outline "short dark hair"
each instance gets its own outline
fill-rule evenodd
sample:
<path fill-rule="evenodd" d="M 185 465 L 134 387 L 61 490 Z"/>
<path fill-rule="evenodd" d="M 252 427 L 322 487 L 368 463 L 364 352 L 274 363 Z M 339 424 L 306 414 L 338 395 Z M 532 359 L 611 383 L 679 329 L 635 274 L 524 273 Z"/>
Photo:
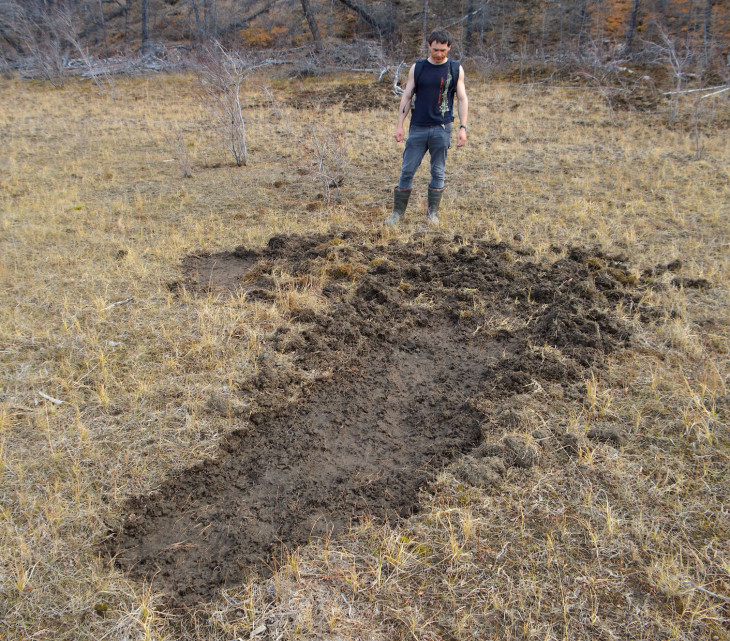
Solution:
<path fill-rule="evenodd" d="M 451 45 L 451 37 L 448 31 L 444 29 L 437 29 L 432 31 L 427 40 L 429 45 L 435 41 L 442 44 Z"/>

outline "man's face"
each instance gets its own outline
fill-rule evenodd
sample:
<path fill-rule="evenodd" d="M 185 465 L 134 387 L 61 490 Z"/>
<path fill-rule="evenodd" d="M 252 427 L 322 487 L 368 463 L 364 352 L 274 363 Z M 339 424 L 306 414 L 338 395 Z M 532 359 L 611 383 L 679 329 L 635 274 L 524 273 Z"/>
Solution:
<path fill-rule="evenodd" d="M 444 63 L 446 59 L 451 46 L 447 44 L 434 41 L 428 44 L 429 53 L 432 60 L 435 64 L 439 64 Z"/>

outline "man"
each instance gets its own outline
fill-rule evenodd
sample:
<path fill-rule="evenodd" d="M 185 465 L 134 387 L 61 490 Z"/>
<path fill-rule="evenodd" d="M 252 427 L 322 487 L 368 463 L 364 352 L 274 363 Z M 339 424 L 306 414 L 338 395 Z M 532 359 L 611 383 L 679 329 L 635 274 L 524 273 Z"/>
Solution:
<path fill-rule="evenodd" d="M 439 226 L 438 212 L 444 188 L 447 151 L 450 146 L 453 117 L 454 94 L 458 99 L 458 112 L 460 124 L 457 137 L 457 147 L 465 146 L 467 138 L 468 101 L 465 87 L 465 75 L 460 63 L 447 59 L 452 42 L 449 33 L 444 30 L 435 30 L 428 38 L 429 57 L 425 60 L 419 60 L 410 68 L 407 84 L 399 106 L 398 121 L 394 136 L 397 143 L 405 140 L 404 122 L 408 112 L 413 105 L 408 137 L 404 151 L 400 180 L 394 191 L 394 205 L 392 214 L 383 224 L 393 227 L 403 219 L 411 192 L 414 175 L 427 151 L 430 155 L 431 179 L 428 190 L 428 202 L 427 219 L 430 225 Z"/>

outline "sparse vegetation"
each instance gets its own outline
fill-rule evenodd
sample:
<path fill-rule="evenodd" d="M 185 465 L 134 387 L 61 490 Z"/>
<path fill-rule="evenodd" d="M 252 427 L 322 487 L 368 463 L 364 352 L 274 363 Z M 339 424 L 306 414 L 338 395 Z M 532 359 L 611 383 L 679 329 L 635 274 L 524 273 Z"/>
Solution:
<path fill-rule="evenodd" d="M 481 469 L 456 462 L 423 491 L 419 514 L 399 522 L 356 522 L 348 533 L 281 554 L 270 577 L 256 576 L 183 613 L 168 611 L 155 588 L 129 580 L 100 554 L 100 544 L 121 519 L 125 499 L 153 491 L 170 475 L 216 454 L 218 443 L 253 409 L 240 393 L 255 378 L 276 328 L 298 326 L 297 313 L 324 308 L 323 286 L 355 287 L 362 275 L 345 236 L 331 242 L 319 276 L 303 281 L 297 275 L 274 270 L 271 299 L 224 289 L 191 292 L 182 280 L 181 260 L 196 253 L 263 246 L 271 236 L 346 228 L 377 241 L 403 150 L 391 141 L 397 101 L 388 82 L 367 84 L 375 106 L 352 113 L 335 104 L 298 111 L 295 96 L 312 88 L 314 79 L 290 80 L 271 74 L 242 95 L 249 155 L 245 168 L 228 162 L 216 142 L 192 75 L 117 78 L 113 97 L 73 78 L 61 90 L 11 79 L 1 79 L 0 248 L 0 636 L 5 639 L 484 639 L 728 639 L 730 635 L 730 489 L 728 269 L 730 112 L 728 92 L 705 99 L 699 122 L 693 94 L 659 98 L 652 112 L 608 103 L 600 93 L 581 89 L 485 85 L 471 73 L 469 146 L 452 152 L 442 218 L 443 234 L 503 242 L 513 264 L 522 258 L 549 263 L 583 247 L 599 246 L 604 256 L 624 255 L 630 270 L 586 253 L 585 262 L 598 289 L 605 277 L 629 286 L 648 281 L 639 307 L 617 300 L 613 313 L 634 332 L 629 346 L 608 358 L 604 369 L 588 370 L 574 395 L 557 386 L 536 385 L 505 400 L 483 395 L 473 401 L 501 418 L 482 427 L 489 456 Z M 337 199 L 320 199 L 321 175 L 301 170 L 302 156 L 294 146 L 311 135 L 313 121 L 335 124 L 342 143 L 333 159 L 348 170 Z M 420 173 L 405 225 L 383 238 L 418 241 L 428 176 Z M 555 346 L 530 345 L 532 358 L 560 367 L 565 355 Z M 505 314 L 479 330 L 491 337 L 522 322 Z M 317 77 L 316 87 L 352 86 L 359 78 Z M 370 261 L 371 269 L 390 268 L 386 256 Z"/>

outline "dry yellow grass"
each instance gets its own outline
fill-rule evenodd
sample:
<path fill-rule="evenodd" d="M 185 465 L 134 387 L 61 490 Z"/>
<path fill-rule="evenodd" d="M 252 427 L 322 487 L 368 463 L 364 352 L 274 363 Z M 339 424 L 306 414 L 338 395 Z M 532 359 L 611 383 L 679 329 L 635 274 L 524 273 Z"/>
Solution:
<path fill-rule="evenodd" d="M 422 512 L 400 524 L 361 523 L 344 537 L 292 551 L 272 578 L 252 580 L 183 615 L 165 612 L 151 588 L 129 582 L 98 555 L 98 544 L 119 518 L 123 499 L 155 488 L 167 474 L 215 453 L 218 441 L 236 423 L 235 412 L 206 412 L 210 398 L 234 400 L 235 387 L 253 371 L 266 337 L 303 298 L 317 295 L 282 278 L 280 294 L 273 305 L 220 294 L 174 297 L 166 285 L 180 278 L 180 259 L 190 253 L 264 243 L 273 233 L 297 233 L 343 226 L 372 234 L 386 214 L 402 151 L 392 140 L 395 108 L 348 113 L 335 106 L 296 111 L 287 100 L 301 84 L 260 76 L 246 97 L 250 166 L 238 169 L 218 146 L 188 75 L 115 80 L 113 94 L 102 95 L 90 83 L 71 83 L 63 90 L 11 80 L 0 80 L 0 293 L 0 639 L 282 639 L 309 638 L 349 639 L 730 639 L 730 555 L 728 393 L 730 140 L 728 94 L 707 100 L 698 139 L 687 101 L 676 124 L 660 114 L 608 110 L 605 100 L 591 91 L 470 85 L 470 141 L 464 150 L 451 150 L 442 222 L 448 233 L 476 234 L 534 249 L 538 260 L 556 247 L 595 245 L 627 256 L 637 272 L 681 257 L 684 275 L 709 279 L 711 290 L 673 288 L 669 274 L 646 298 L 662 312 L 651 323 L 641 323 L 628 310 L 616 309 L 635 330 L 632 348 L 612 358 L 608 371 L 586 378 L 584 400 L 562 399 L 540 388 L 511 400 L 526 439 L 539 427 L 561 425 L 576 435 L 581 453 L 570 461 L 547 457 L 529 471 L 512 469 L 497 488 L 476 491 L 445 470 L 422 500 Z M 339 202 L 329 203 L 316 173 L 317 144 L 331 136 L 343 142 L 345 175 Z M 394 234 L 408 236 L 425 206 L 426 167 L 418 177 L 407 224 Z M 595 427 L 619 429 L 630 438 L 623 449 L 584 438 Z M 183 178 L 179 160 L 183 150 L 194 176 Z"/>

